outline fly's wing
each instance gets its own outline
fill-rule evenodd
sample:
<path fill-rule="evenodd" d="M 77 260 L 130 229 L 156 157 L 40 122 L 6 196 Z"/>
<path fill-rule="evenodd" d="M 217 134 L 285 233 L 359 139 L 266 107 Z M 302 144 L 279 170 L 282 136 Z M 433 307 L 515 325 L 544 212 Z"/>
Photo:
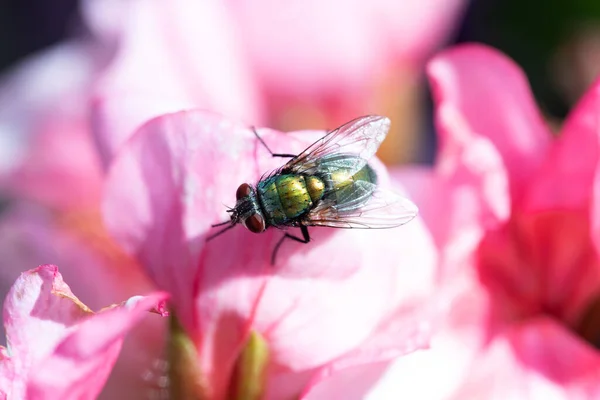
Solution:
<path fill-rule="evenodd" d="M 313 174 L 319 171 L 319 160 L 326 156 L 334 154 L 345 154 L 354 155 L 357 159 L 350 172 L 355 172 L 361 169 L 375 153 L 389 130 L 390 122 L 388 118 L 380 116 L 364 116 L 351 121 L 332 131 L 312 144 L 296 157 L 291 160 L 282 167 L 281 171 L 291 172 L 299 174 Z"/>
<path fill-rule="evenodd" d="M 359 228 L 363 229 L 378 228 L 391 228 L 400 226 L 412 220 L 418 213 L 418 208 L 409 200 L 393 192 L 379 188 L 375 184 L 364 181 L 358 181 L 353 184 L 355 193 L 351 196 L 354 200 L 339 204 L 333 199 L 321 201 L 317 207 L 310 211 L 304 224 L 310 226 L 322 226 L 338 228 Z"/>

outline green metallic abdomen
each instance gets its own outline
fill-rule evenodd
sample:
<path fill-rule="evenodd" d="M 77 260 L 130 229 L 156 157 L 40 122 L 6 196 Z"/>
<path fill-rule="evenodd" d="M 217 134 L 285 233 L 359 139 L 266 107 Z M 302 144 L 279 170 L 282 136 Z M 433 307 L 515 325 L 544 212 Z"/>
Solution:
<path fill-rule="evenodd" d="M 277 226 L 283 224 L 308 212 L 313 206 L 323 195 L 325 186 L 320 178 L 313 176 L 306 177 L 302 175 L 288 174 L 276 175 L 258 183 L 257 188 L 259 201 L 264 211 L 265 216 L 269 224 Z"/>

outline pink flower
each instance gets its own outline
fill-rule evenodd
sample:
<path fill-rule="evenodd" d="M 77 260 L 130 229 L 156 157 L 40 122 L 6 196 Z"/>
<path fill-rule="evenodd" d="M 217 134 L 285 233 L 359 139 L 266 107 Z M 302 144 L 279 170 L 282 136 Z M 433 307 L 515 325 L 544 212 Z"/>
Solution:
<path fill-rule="evenodd" d="M 117 1 L 110 2 L 84 1 L 83 8 L 87 23 L 98 36 L 114 42 L 117 50 L 114 58 L 96 84 L 93 108 L 94 128 L 102 159 L 106 166 L 120 145 L 143 123 L 152 117 L 193 107 L 200 107 L 220 112 L 232 118 L 256 123 L 261 122 L 261 104 L 256 97 L 256 89 L 251 79 L 243 53 L 235 37 L 232 22 L 221 2 L 208 1 L 178 0 L 169 2 Z"/>
<path fill-rule="evenodd" d="M 125 255 L 106 233 L 100 217 L 99 204 L 103 175 L 89 127 L 87 106 L 90 87 L 98 68 L 96 63 L 103 53 L 90 42 L 75 41 L 60 45 L 28 60 L 4 77 L 0 94 L 0 126 L 3 130 L 1 151 L 0 184 L 11 200 L 0 216 L 0 251 L 3 255 L 0 265 L 0 296 L 4 296 L 18 275 L 33 265 L 52 263 L 61 266 L 61 272 L 84 303 L 94 309 L 110 304 L 139 293 L 148 293 L 153 287 L 135 260 Z M 162 334 L 166 325 L 164 320 L 148 318 L 134 328 L 103 394 L 110 398 L 116 393 L 127 398 L 146 397 L 151 383 L 142 378 L 162 354 Z"/>
<path fill-rule="evenodd" d="M 267 0 L 250 3 L 230 0 L 227 5 L 235 25 L 242 33 L 240 40 L 249 56 L 253 72 L 270 106 L 282 115 L 285 109 L 304 104 L 314 109 L 333 113 L 326 116 L 328 124 L 345 122 L 358 114 L 373 111 L 376 87 L 388 79 L 392 69 L 412 70 L 418 68 L 434 49 L 446 39 L 465 2 L 458 0 L 447 1 L 431 0 L 426 2 L 378 0 L 370 3 L 359 1 L 330 1 L 325 3 L 316 0 L 275 3 Z"/>
<path fill-rule="evenodd" d="M 88 208 L 92 204 L 97 204 L 100 193 L 101 170 L 87 123 L 87 91 L 94 75 L 95 69 L 91 43 L 71 42 L 62 44 L 28 59 L 2 78 L 0 94 L 0 126 L 2 130 L 2 162 L 0 166 L 0 185 L 13 197 L 29 199 L 56 208 Z"/>
<path fill-rule="evenodd" d="M 298 1 L 281 3 L 265 1 L 245 2 L 231 0 L 226 2 L 200 2 L 192 0 L 177 0 L 166 3 L 158 2 L 117 0 L 109 2 L 93 1 L 83 2 L 88 24 L 100 37 L 111 37 L 119 50 L 97 86 L 94 106 L 95 130 L 103 159 L 107 163 L 119 147 L 138 126 L 153 116 L 196 107 L 218 112 L 249 125 L 268 125 L 286 129 L 303 127 L 330 129 L 360 115 L 404 111 L 404 122 L 417 115 L 415 81 L 425 58 L 447 37 L 466 2 L 461 0 L 397 1 L 383 0 L 367 3 L 360 1 Z M 391 128 L 399 131 L 403 125 L 397 124 Z M 396 142 L 391 134 L 390 147 Z"/>
<path fill-rule="evenodd" d="M 132 299 L 123 305 L 95 313 L 76 298 L 54 265 L 44 265 L 24 273 L 18 278 L 5 300 L 4 309 L 4 323 L 7 333 L 8 348 L 0 348 L 0 395 L 6 398 L 55 399 L 93 399 L 99 394 L 110 373 L 120 351 L 125 335 L 146 313 L 167 297 L 162 293 L 157 293 L 141 298 Z"/>
<path fill-rule="evenodd" d="M 451 302 L 443 330 L 433 339 L 431 351 L 401 359 L 381 382 L 381 393 L 419 393 L 420 398 L 443 399 L 501 399 L 510 398 L 551 399 L 591 399 L 600 397 L 600 354 L 597 349 L 599 333 L 600 263 L 591 232 L 591 226 L 598 226 L 597 194 L 591 190 L 599 159 L 599 131 L 600 82 L 596 82 L 572 112 L 555 140 L 537 110 L 523 74 L 511 60 L 491 48 L 468 44 L 443 53 L 430 62 L 429 72 L 437 105 L 437 120 L 442 144 L 434 170 L 402 171 L 397 175 L 409 188 L 436 240 L 448 281 L 444 289 Z M 422 382 L 436 382 L 424 388 Z"/>
<path fill-rule="evenodd" d="M 212 231 L 210 225 L 228 218 L 224 204 L 231 204 L 238 186 L 245 182 L 256 183 L 262 174 L 282 165 L 281 159 L 273 158 L 258 142 L 249 128 L 213 114 L 197 111 L 188 111 L 163 116 L 149 121 L 122 147 L 110 170 L 105 195 L 104 213 L 107 226 L 121 245 L 139 260 L 157 285 L 171 294 L 175 313 L 194 349 L 193 357 L 197 370 L 185 382 L 198 381 L 204 396 L 211 399 L 224 398 L 245 359 L 242 352 L 262 340 L 269 351 L 266 382 L 259 390 L 271 399 L 296 397 L 323 382 L 335 372 L 361 364 L 386 360 L 420 346 L 430 316 L 425 309 L 424 300 L 430 293 L 434 279 L 435 251 L 425 229 L 418 219 L 395 230 L 355 230 L 311 229 L 312 242 L 307 245 L 285 243 L 279 253 L 276 267 L 270 264 L 271 252 L 282 233 L 273 228 L 257 236 L 240 226 L 206 244 L 205 239 Z M 261 135 L 273 151 L 292 153 L 301 151 L 324 132 L 298 132 L 287 134 L 261 128 Z M 387 174 L 379 163 L 375 162 L 382 184 L 386 186 Z M 341 397 L 350 392 L 337 387 Z M 396 315 L 393 323 L 388 323 L 390 315 Z"/>

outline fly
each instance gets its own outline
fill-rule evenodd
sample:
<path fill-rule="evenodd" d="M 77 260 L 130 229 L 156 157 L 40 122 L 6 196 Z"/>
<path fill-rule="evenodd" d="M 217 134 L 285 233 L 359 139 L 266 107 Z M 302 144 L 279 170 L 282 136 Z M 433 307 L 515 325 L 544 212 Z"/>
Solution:
<path fill-rule="evenodd" d="M 276 255 L 284 240 L 288 239 L 303 243 L 310 242 L 308 226 L 320 226 L 336 228 L 394 228 L 409 222 L 417 215 L 418 209 L 413 203 L 397 194 L 379 187 L 376 172 L 367 162 L 375 153 L 389 131 L 390 119 L 379 116 L 365 116 L 353 120 L 328 133 L 297 155 L 273 153 L 258 133 L 253 130 L 261 144 L 275 157 L 291 158 L 288 162 L 278 169 L 264 176 L 254 186 L 245 182 L 237 188 L 235 206 L 227 210 L 230 215 L 230 220 L 212 226 L 229 225 L 207 238 L 211 240 L 240 223 L 253 233 L 260 233 L 271 227 L 282 229 L 293 227 L 300 229 L 301 238 L 286 231 L 274 248 L 270 263 L 275 264 Z"/>

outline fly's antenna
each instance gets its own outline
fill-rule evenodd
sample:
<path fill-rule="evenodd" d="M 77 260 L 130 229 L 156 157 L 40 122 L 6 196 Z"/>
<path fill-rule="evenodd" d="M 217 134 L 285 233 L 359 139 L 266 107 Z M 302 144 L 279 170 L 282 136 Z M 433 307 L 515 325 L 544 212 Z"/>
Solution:
<path fill-rule="evenodd" d="M 224 222 L 212 225 L 212 227 L 216 227 L 221 226 L 228 224 L 230 225 L 211 235 L 206 238 L 206 242 L 207 242 L 213 239 L 222 234 L 228 230 L 236 226 L 235 225 L 232 221 L 226 221 Z"/>

